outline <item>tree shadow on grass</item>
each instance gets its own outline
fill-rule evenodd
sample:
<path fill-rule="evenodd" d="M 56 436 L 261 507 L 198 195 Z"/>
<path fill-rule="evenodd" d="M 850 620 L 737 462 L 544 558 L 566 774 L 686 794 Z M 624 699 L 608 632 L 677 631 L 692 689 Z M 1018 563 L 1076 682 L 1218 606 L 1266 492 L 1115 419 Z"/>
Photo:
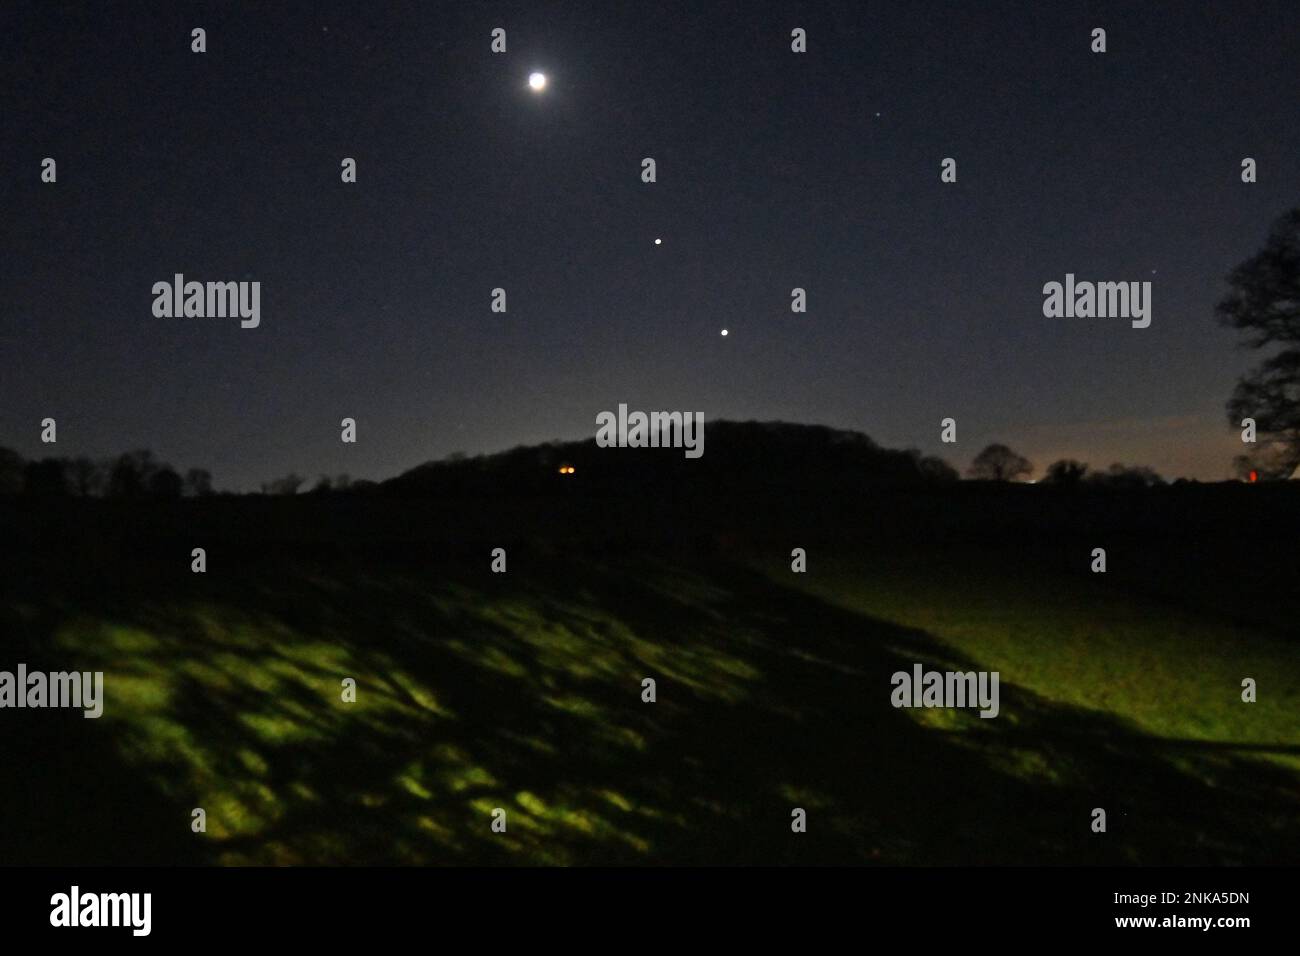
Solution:
<path fill-rule="evenodd" d="M 969 671 L 982 667 L 925 634 L 837 608 L 742 567 L 683 556 L 560 560 L 514 549 L 507 575 L 362 555 L 303 558 L 287 552 L 263 553 L 204 577 L 135 560 L 116 566 L 111 587 L 84 568 L 43 570 L 40 600 L 12 598 L 8 618 L 33 666 L 105 670 L 108 700 L 104 719 L 28 712 L 17 759 L 27 788 L 6 788 L 2 811 L 11 862 L 129 863 L 714 864 L 845 863 L 916 864 L 1283 863 L 1300 859 L 1298 776 L 1227 746 L 1197 747 L 1150 737 L 1107 713 L 1060 705 L 1002 680 L 1000 717 L 892 708 L 890 675 L 914 664 Z M 189 832 L 193 807 L 207 811 L 207 833 Z M 1092 809 L 1106 809 L 1108 832 L 1091 833 Z M 807 833 L 791 832 L 791 810 L 807 810 Z M 357 680 L 356 703 L 340 700 L 340 681 Z M 642 702 L 642 679 L 656 680 L 657 702 Z M 493 809 L 506 810 L 506 832 L 491 830 Z"/>

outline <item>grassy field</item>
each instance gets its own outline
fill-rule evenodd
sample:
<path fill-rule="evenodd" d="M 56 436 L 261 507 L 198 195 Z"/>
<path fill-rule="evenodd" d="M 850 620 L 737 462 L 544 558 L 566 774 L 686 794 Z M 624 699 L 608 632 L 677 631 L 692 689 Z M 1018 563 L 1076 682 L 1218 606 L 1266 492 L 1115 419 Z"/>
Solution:
<path fill-rule="evenodd" d="M 836 606 L 932 635 L 948 648 L 1053 703 L 1105 712 L 1132 726 L 1132 731 L 1192 748 L 1220 745 L 1300 771 L 1300 655 L 1294 640 L 1247 622 L 1220 620 L 1166 600 L 1126 593 L 1085 570 L 1069 576 L 1034 568 L 1032 554 L 969 552 L 953 555 L 914 554 L 885 563 L 875 556 L 833 553 L 824 557 L 816 575 L 796 576 L 775 566 L 773 580 L 800 583 L 802 589 Z M 1241 680 L 1251 676 L 1264 690 L 1255 704 L 1243 704 Z"/>
<path fill-rule="evenodd" d="M 511 548 L 508 574 L 489 573 L 487 551 L 453 561 L 408 547 L 386 557 L 334 549 L 247 545 L 236 560 L 214 547 L 206 575 L 190 574 L 187 547 L 132 549 L 87 536 L 93 547 L 6 554 L 0 609 L 7 649 L 2 667 L 104 670 L 108 704 L 97 722 L 74 712 L 4 712 L 6 784 L 0 810 L 5 862 L 546 864 L 785 863 L 957 864 L 962 863 L 1293 863 L 1300 859 L 1300 657 L 1292 634 L 1212 614 L 1194 601 L 1134 592 L 1101 576 L 1068 573 L 1022 548 L 1002 555 L 972 547 L 810 548 L 808 574 L 791 574 L 787 549 L 608 551 L 553 543 Z M 1001 716 L 890 707 L 890 675 L 913 665 L 1001 672 Z M 1240 680 L 1257 679 L 1260 702 L 1241 703 Z M 1108 833 L 1090 832 L 1092 808 L 1107 809 Z M 808 811 L 808 833 L 791 833 L 793 807 Z M 207 833 L 190 832 L 194 807 L 207 811 Z M 506 809 L 507 832 L 491 832 L 492 809 Z M 357 702 L 341 701 L 341 680 L 357 680 Z M 645 677 L 657 680 L 657 702 L 640 699 Z"/>

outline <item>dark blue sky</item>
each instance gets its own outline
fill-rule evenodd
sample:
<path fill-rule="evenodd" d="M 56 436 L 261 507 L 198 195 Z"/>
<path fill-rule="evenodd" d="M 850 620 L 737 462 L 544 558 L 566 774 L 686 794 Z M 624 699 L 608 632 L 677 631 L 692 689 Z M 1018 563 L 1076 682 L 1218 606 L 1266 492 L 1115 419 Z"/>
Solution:
<path fill-rule="evenodd" d="M 1237 374 L 1254 361 L 1212 317 L 1228 269 L 1260 248 L 1272 219 L 1300 201 L 1300 12 L 1294 2 L 1091 4 L 999 3 L 601 3 L 115 4 L 84 12 L 39 2 L 0 9 L 0 65 L 7 94 L 0 120 L 0 442 L 23 453 L 103 456 L 142 446 L 180 467 L 208 466 L 220 487 L 246 488 L 289 471 L 383 478 L 433 457 L 594 434 L 596 413 L 618 407 L 693 410 L 711 419 L 784 419 L 860 429 L 887 446 L 917 446 L 964 467 L 985 442 L 1002 439 L 1043 467 L 1056 456 L 1150 464 L 1168 476 L 1225 477 L 1240 445 L 1222 410 Z M 1045 319 L 1041 286 L 1070 272 L 1084 279 L 1153 281 L 1153 325 L 1139 332 L 1122 319 Z M 179 271 L 192 279 L 261 281 L 262 326 L 242 331 L 236 319 L 156 319 L 150 287 Z M 57 448 L 39 444 L 40 419 L 59 420 Z M 957 418 L 959 444 L 939 444 L 939 419 Z M 491 288 L 507 288 L 509 313 L 489 312 Z M 343 416 L 358 420 L 358 444 L 338 441 Z M 808 314 L 790 313 L 793 286 L 808 289 Z M 794 26 L 808 30 L 808 54 L 788 51 Z M 58 160 L 58 184 L 40 183 L 42 157 Z M 658 184 L 640 183 L 642 157 L 658 160 Z M 358 159 L 358 183 L 340 183 L 342 157 Z M 1091 28 L 1108 30 L 1108 53 L 1089 52 Z M 958 159 L 958 183 L 940 183 L 940 160 Z M 488 50 L 494 26 L 508 30 L 508 54 Z M 190 53 L 192 27 L 208 30 L 208 53 Z M 1258 160 L 1259 183 L 1239 181 L 1244 156 Z M 526 89 L 534 68 L 551 78 L 542 96 Z"/>

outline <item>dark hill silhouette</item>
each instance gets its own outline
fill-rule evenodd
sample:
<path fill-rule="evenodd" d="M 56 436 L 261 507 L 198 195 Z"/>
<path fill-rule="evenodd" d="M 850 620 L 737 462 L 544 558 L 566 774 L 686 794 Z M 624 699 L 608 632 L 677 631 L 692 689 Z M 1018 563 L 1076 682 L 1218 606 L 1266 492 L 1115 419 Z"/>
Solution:
<path fill-rule="evenodd" d="M 887 450 L 862 433 L 793 423 L 720 421 L 706 424 L 703 457 L 688 460 L 681 448 L 600 448 L 594 438 L 579 442 L 556 442 L 470 458 L 454 458 L 426 463 L 381 484 L 385 492 L 412 496 L 560 494 L 580 488 L 584 494 L 672 493 L 779 492 L 784 490 L 842 492 L 871 487 L 904 487 L 956 479 L 956 472 L 943 461 L 912 450 Z M 560 471 L 566 466 L 574 468 L 570 475 Z"/>

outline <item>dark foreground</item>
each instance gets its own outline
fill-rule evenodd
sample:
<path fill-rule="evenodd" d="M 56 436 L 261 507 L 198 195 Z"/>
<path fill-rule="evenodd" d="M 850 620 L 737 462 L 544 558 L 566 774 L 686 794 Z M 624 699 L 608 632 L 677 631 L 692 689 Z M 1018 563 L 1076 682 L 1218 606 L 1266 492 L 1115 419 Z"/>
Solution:
<path fill-rule="evenodd" d="M 7 771 L 0 802 L 5 863 L 433 863 L 1271 864 L 1300 861 L 1300 686 L 1295 489 L 1229 486 L 1100 494 L 965 485 L 909 492 L 881 492 L 858 502 L 550 497 L 434 503 L 383 498 L 213 499 L 167 505 L 72 501 L 3 505 L 2 669 L 104 670 L 105 717 L 88 721 L 75 711 L 0 710 Z M 890 675 L 919 663 L 942 669 L 1001 671 L 1000 717 L 892 708 Z M 1089 572 L 1091 548 L 1108 548 L 1107 574 Z M 808 550 L 808 573 L 790 572 L 791 548 Z M 507 549 L 507 573 L 490 572 L 492 547 Z M 1259 702 L 1241 702 L 1241 678 L 1258 681 Z M 207 573 L 191 573 L 191 548 L 207 549 Z M 791 832 L 793 809 L 807 811 L 807 833 Z M 1107 810 L 1107 832 L 1092 832 L 1093 809 Z M 206 833 L 191 832 L 193 809 L 206 811 Z M 343 679 L 356 680 L 356 703 L 341 700 Z M 642 679 L 656 680 L 656 702 L 642 701 Z M 494 810 L 505 810 L 506 832 L 492 830 Z"/>

